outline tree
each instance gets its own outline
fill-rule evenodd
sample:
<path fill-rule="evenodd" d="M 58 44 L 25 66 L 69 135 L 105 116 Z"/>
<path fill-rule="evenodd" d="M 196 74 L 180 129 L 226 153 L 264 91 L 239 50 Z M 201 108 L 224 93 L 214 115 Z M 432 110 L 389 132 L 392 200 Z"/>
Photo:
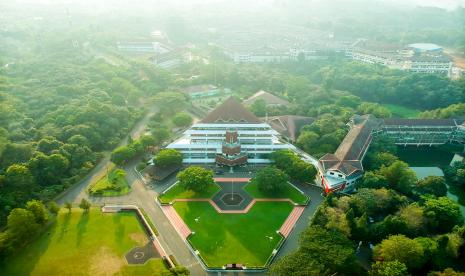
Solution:
<path fill-rule="evenodd" d="M 48 214 L 46 209 L 44 205 L 41 201 L 35 200 L 31 200 L 26 203 L 26 209 L 33 213 L 35 220 L 38 224 L 44 224 L 48 219 Z"/>
<path fill-rule="evenodd" d="M 76 134 L 78 135 L 74 135 L 69 138 L 68 138 L 67 142 L 70 144 L 75 144 L 81 146 L 85 146 L 90 147 L 90 144 L 87 138 L 82 135 Z"/>
<path fill-rule="evenodd" d="M 412 239 L 407 238 L 403 235 L 394 235 L 382 241 L 379 245 L 375 246 L 374 251 L 374 259 L 382 261 L 398 261 L 405 264 L 409 269 L 417 269 L 421 268 L 425 261 L 424 256 L 424 251 L 422 245 L 418 242 Z"/>
<path fill-rule="evenodd" d="M 388 185 L 387 178 L 382 175 L 378 174 L 375 172 L 371 171 L 367 171 L 363 176 L 361 181 L 359 182 L 358 186 L 362 188 L 371 188 L 375 189 L 385 187 L 389 186 Z"/>
<path fill-rule="evenodd" d="M 190 271 L 185 267 L 181 266 L 175 266 L 174 268 L 170 268 L 170 272 L 175 276 L 186 276 L 190 275 Z"/>
<path fill-rule="evenodd" d="M 65 202 L 65 208 L 68 209 L 69 214 L 70 213 L 72 208 L 72 203 L 68 202 Z"/>
<path fill-rule="evenodd" d="M 206 190 L 209 186 L 214 185 L 213 174 L 212 170 L 203 169 L 205 168 L 195 166 L 191 166 L 182 171 L 177 174 L 177 179 L 179 182 L 179 184 L 189 190 L 197 192 L 201 192 Z"/>
<path fill-rule="evenodd" d="M 35 180 L 28 167 L 18 164 L 10 165 L 6 171 L 5 178 L 6 184 L 10 187 L 15 190 L 24 191 L 32 191 L 35 185 Z"/>
<path fill-rule="evenodd" d="M 69 161 L 61 154 L 56 154 L 46 155 L 42 153 L 38 153 L 30 160 L 29 164 L 29 168 L 37 180 L 40 185 L 47 186 L 52 185 L 60 183 L 62 178 L 66 173 L 69 166 Z"/>
<path fill-rule="evenodd" d="M 330 230 L 325 229 L 319 226 L 309 226 L 301 235 L 298 250 L 280 259 L 271 265 L 270 272 L 273 275 L 329 275 L 333 274 L 356 275 L 360 272 L 356 263 L 354 246 L 349 239 L 338 231 Z M 324 254 L 321 253 L 324 249 Z"/>
<path fill-rule="evenodd" d="M 288 176 L 284 172 L 277 168 L 273 166 L 268 166 L 257 172 L 256 176 L 251 180 L 257 184 L 259 190 L 266 194 L 275 194 L 283 189 L 288 181 Z"/>
<path fill-rule="evenodd" d="M 444 173 L 447 180 L 450 183 L 464 187 L 465 187 L 465 163 L 463 162 L 454 162 L 451 166 L 447 166 L 444 170 Z"/>
<path fill-rule="evenodd" d="M 56 150 L 63 146 L 63 143 L 57 140 L 53 137 L 46 137 L 42 139 L 37 143 L 37 150 L 42 152 L 45 154 L 51 154 L 53 150 Z"/>
<path fill-rule="evenodd" d="M 156 138 L 151 135 L 144 135 L 139 138 L 139 140 L 140 144 L 146 149 L 151 146 L 155 146 L 157 142 Z"/>
<path fill-rule="evenodd" d="M 424 203 L 424 210 L 425 214 L 428 219 L 428 223 L 432 231 L 437 232 L 443 233 L 451 231 L 455 225 L 460 225 L 463 223 L 464 219 L 461 214 L 459 205 L 450 199 L 446 197 L 440 197 L 438 198 L 427 198 Z"/>
<path fill-rule="evenodd" d="M 418 181 L 414 189 L 415 193 L 416 193 L 420 195 L 430 194 L 439 197 L 446 196 L 447 192 L 447 188 L 446 183 L 444 177 L 438 176 L 430 176 Z"/>
<path fill-rule="evenodd" d="M 151 129 L 151 133 L 154 138 L 155 138 L 157 146 L 158 145 L 160 145 L 167 140 L 170 136 L 170 131 L 164 126 L 159 126 L 161 127 L 153 128 Z"/>
<path fill-rule="evenodd" d="M 409 274 L 407 270 L 407 268 L 405 264 L 396 260 L 392 261 L 388 261 L 382 262 L 378 261 L 374 264 L 373 264 L 369 273 L 370 276 L 408 276 Z"/>
<path fill-rule="evenodd" d="M 411 194 L 412 188 L 416 181 L 416 175 L 414 171 L 409 168 L 408 164 L 402 161 L 396 161 L 389 166 L 382 166 L 378 172 L 385 177 L 392 188 L 404 194 Z"/>
<path fill-rule="evenodd" d="M 370 159 L 371 164 L 370 167 L 372 169 L 378 169 L 382 167 L 383 165 L 387 167 L 391 166 L 394 162 L 398 161 L 399 159 L 398 157 L 388 152 L 379 152 L 375 154 L 373 158 Z"/>
<path fill-rule="evenodd" d="M 18 163 L 23 163 L 27 162 L 31 158 L 33 151 L 32 145 L 30 144 L 23 144 L 7 143 L 0 157 L 0 159 L 2 167 L 7 167 L 13 164 Z"/>
<path fill-rule="evenodd" d="M 428 273 L 428 276 L 465 276 L 465 273 L 463 272 L 458 272 L 454 270 L 451 268 L 446 268 L 444 271 L 440 272 L 435 271 Z"/>
<path fill-rule="evenodd" d="M 162 149 L 155 157 L 155 162 L 156 166 L 162 167 L 177 166 L 179 166 L 178 167 L 182 165 L 183 158 L 182 153 L 177 150 L 173 149 Z"/>
<path fill-rule="evenodd" d="M 305 152 L 312 153 L 313 151 L 313 147 L 317 144 L 320 137 L 317 133 L 310 131 L 303 131 L 299 136 L 296 142 L 299 148 L 302 148 Z"/>
<path fill-rule="evenodd" d="M 256 116 L 263 117 L 266 115 L 267 109 L 266 103 L 263 99 L 259 99 L 255 101 L 254 101 L 252 105 L 251 104 L 250 109 Z"/>
<path fill-rule="evenodd" d="M 178 111 L 182 109 L 186 104 L 186 98 L 183 93 L 173 92 L 162 92 L 157 94 L 154 98 L 154 102 L 158 105 L 162 113 L 167 114 L 173 114 Z"/>
<path fill-rule="evenodd" d="M 289 150 L 278 150 L 280 151 L 275 151 L 270 154 L 270 159 L 274 161 L 276 167 L 282 170 L 292 178 L 297 180 L 301 182 L 310 182 L 314 180 L 317 173 L 316 168 L 311 164 L 306 162 L 301 159 L 293 152 Z"/>
<path fill-rule="evenodd" d="M 405 224 L 406 229 L 406 233 L 410 236 L 417 236 L 426 233 L 426 225 L 427 223 L 423 208 L 417 204 L 414 203 L 403 207 L 399 211 L 399 216 Z"/>
<path fill-rule="evenodd" d="M 136 152 L 132 147 L 128 146 L 123 146 L 115 149 L 111 154 L 110 160 L 114 163 L 118 165 L 122 165 L 132 158 L 136 155 Z"/>
<path fill-rule="evenodd" d="M 15 242 L 21 244 L 28 240 L 36 234 L 39 228 L 39 224 L 37 224 L 34 214 L 30 211 L 25 209 L 19 208 L 14 208 L 10 213 L 8 217 L 7 224 L 7 230 L 10 235 L 11 239 Z"/>
<path fill-rule="evenodd" d="M 48 208 L 51 213 L 55 215 L 57 215 L 60 209 L 60 208 L 56 202 L 52 201 L 51 203 L 50 201 Z"/>
<path fill-rule="evenodd" d="M 188 114 L 184 112 L 180 112 L 175 115 L 172 120 L 174 124 L 178 127 L 184 127 L 189 126 L 192 122 L 193 121 L 192 117 Z"/>
<path fill-rule="evenodd" d="M 84 211 L 86 214 L 89 210 L 91 206 L 90 202 L 83 198 L 80 203 L 79 206 L 80 208 L 84 210 Z"/>

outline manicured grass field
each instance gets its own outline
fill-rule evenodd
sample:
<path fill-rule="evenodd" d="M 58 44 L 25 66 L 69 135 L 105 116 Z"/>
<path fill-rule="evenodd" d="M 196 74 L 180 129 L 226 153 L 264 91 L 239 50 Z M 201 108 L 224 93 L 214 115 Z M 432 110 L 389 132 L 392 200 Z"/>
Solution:
<path fill-rule="evenodd" d="M 303 194 L 288 183 L 282 191 L 276 194 L 266 194 L 261 191 L 258 189 L 258 185 L 254 182 L 253 181 L 249 183 L 243 188 L 253 197 L 256 198 L 288 198 L 298 204 L 306 204 L 308 200 L 307 196 Z"/>
<path fill-rule="evenodd" d="M 280 229 L 285 220 L 293 209 L 292 203 L 284 202 L 257 202 L 247 214 L 220 214 L 207 202 L 177 202 L 173 205 L 176 210 L 193 232 L 195 232 L 189 239 L 194 248 L 199 251 L 201 256 L 209 267 L 220 267 L 229 263 L 239 263 L 251 267 L 263 267 L 273 251 L 282 238 L 276 231 Z"/>
<path fill-rule="evenodd" d="M 169 190 L 164 194 L 159 196 L 159 198 L 160 202 L 164 203 L 168 203 L 178 198 L 180 199 L 201 198 L 210 198 L 221 189 L 220 188 L 215 182 L 215 184 L 208 187 L 209 188 L 204 191 L 200 192 L 195 192 L 191 190 L 186 190 L 185 188 L 178 184 L 176 184 Z"/>
<path fill-rule="evenodd" d="M 134 247 L 143 245 L 148 242 L 148 238 L 134 213 L 103 213 L 98 209 L 91 209 L 89 214 L 85 214 L 79 209 L 73 209 L 70 214 L 66 209 L 60 212 L 55 223 L 32 243 L 24 248 L 19 254 L 8 258 L 5 262 L 0 264 L 0 275 L 7 275 L 123 275 L 158 275 L 167 270 L 161 259 L 152 259 L 144 265 L 128 265 L 123 255 Z"/>
<path fill-rule="evenodd" d="M 392 117 L 395 118 L 417 118 L 420 112 L 419 110 L 414 109 L 402 106 L 390 104 L 383 104 L 382 106 L 386 107 L 392 113 Z"/>
<path fill-rule="evenodd" d="M 128 184 L 124 175 L 119 175 L 118 172 L 122 170 L 112 169 L 109 173 L 105 175 L 95 182 L 89 189 L 89 193 L 95 196 L 116 196 L 123 195 L 129 193 L 130 189 Z"/>

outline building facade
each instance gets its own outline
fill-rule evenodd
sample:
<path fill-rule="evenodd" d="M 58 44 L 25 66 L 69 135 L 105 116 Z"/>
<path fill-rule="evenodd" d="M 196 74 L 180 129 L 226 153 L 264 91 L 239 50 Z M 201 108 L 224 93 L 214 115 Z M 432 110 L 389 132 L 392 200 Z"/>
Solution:
<path fill-rule="evenodd" d="M 183 154 L 183 162 L 190 164 L 201 164 L 216 163 L 220 165 L 238 165 L 248 163 L 254 164 L 263 163 L 270 163 L 269 154 L 274 151 L 284 149 L 296 149 L 293 145 L 283 142 L 278 132 L 271 128 L 271 126 L 263 122 L 248 110 L 246 110 L 235 98 L 231 97 L 205 117 L 201 122 L 195 124 L 185 131 L 181 137 L 166 147 L 178 150 Z"/>
<path fill-rule="evenodd" d="M 352 191 L 355 187 L 355 182 L 363 176 L 363 168 L 362 161 L 373 139 L 380 136 L 388 138 L 398 145 L 406 146 L 410 145 L 421 146 L 432 146 L 452 143 L 465 144 L 465 127 L 463 120 L 449 119 L 378 119 L 371 115 L 365 115 L 361 116 L 355 115 L 349 123 L 350 129 L 348 133 L 334 154 L 330 153 L 323 156 L 318 162 L 318 178 L 325 192 L 341 191 L 348 192 Z"/>

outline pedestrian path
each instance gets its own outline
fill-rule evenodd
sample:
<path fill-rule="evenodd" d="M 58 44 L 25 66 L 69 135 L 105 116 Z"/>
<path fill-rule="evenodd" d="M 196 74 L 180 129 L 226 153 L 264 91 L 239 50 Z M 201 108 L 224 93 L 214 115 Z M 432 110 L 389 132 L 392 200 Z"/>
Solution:
<path fill-rule="evenodd" d="M 164 213 L 177 231 L 180 236 L 185 240 L 187 239 L 187 238 L 192 232 L 182 219 L 178 214 L 172 205 L 163 205 L 161 207 Z"/>
<path fill-rule="evenodd" d="M 285 238 L 287 238 L 291 232 L 295 225 L 298 220 L 302 214 L 304 212 L 305 208 L 304 206 L 296 206 L 281 227 L 279 231 Z"/>

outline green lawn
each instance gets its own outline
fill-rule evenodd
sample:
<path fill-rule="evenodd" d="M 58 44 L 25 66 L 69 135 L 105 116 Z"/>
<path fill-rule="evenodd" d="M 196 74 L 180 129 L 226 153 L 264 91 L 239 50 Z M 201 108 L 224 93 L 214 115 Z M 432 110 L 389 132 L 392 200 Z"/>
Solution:
<path fill-rule="evenodd" d="M 419 116 L 420 111 L 418 110 L 402 106 L 390 104 L 383 104 L 382 106 L 386 107 L 392 113 L 392 117 L 395 118 L 415 118 Z"/>
<path fill-rule="evenodd" d="M 285 202 L 257 202 L 247 214 L 220 214 L 207 202 L 175 202 L 174 207 L 178 213 L 194 233 L 189 239 L 194 248 L 199 251 L 201 256 L 209 267 L 220 267 L 228 263 L 239 263 L 251 267 L 263 267 L 274 249 L 283 237 L 275 232 L 281 227 L 293 208 L 292 204 Z M 194 220 L 198 217 L 198 221 Z M 272 237 L 271 241 L 268 237 Z"/>
<path fill-rule="evenodd" d="M 164 194 L 159 196 L 159 198 L 160 202 L 164 203 L 168 203 L 172 201 L 177 198 L 181 199 L 198 198 L 210 198 L 221 189 L 220 188 L 215 182 L 215 184 L 208 187 L 209 188 L 204 191 L 200 192 L 195 192 L 191 190 L 186 190 L 185 188 L 178 184 L 174 184 L 175 186 L 173 187 Z"/>
<path fill-rule="evenodd" d="M 124 174 L 122 174 L 123 170 L 119 169 L 113 169 L 107 174 L 106 174 L 94 183 L 89 189 L 89 193 L 95 196 L 116 196 L 123 195 L 129 193 L 130 189 Z"/>
<path fill-rule="evenodd" d="M 256 198 L 288 198 L 298 204 L 306 204 L 308 200 L 307 196 L 303 194 L 288 183 L 287 184 L 284 189 L 280 192 L 275 194 L 266 194 L 261 191 L 258 189 L 258 185 L 254 182 L 253 181 L 249 183 L 243 188 L 253 197 Z"/>
<path fill-rule="evenodd" d="M 152 259 L 144 265 L 135 265 L 129 266 L 124 258 L 124 254 L 134 247 L 145 245 L 148 239 L 142 227 L 134 213 L 103 213 L 98 209 L 94 208 L 87 214 L 83 214 L 80 209 L 74 209 L 69 215 L 67 210 L 62 210 L 59 214 L 55 223 L 43 234 L 25 248 L 17 255 L 8 258 L 4 263 L 0 264 L 1 275 L 113 275 L 158 275 L 162 272 L 167 270 L 161 259 Z"/>

